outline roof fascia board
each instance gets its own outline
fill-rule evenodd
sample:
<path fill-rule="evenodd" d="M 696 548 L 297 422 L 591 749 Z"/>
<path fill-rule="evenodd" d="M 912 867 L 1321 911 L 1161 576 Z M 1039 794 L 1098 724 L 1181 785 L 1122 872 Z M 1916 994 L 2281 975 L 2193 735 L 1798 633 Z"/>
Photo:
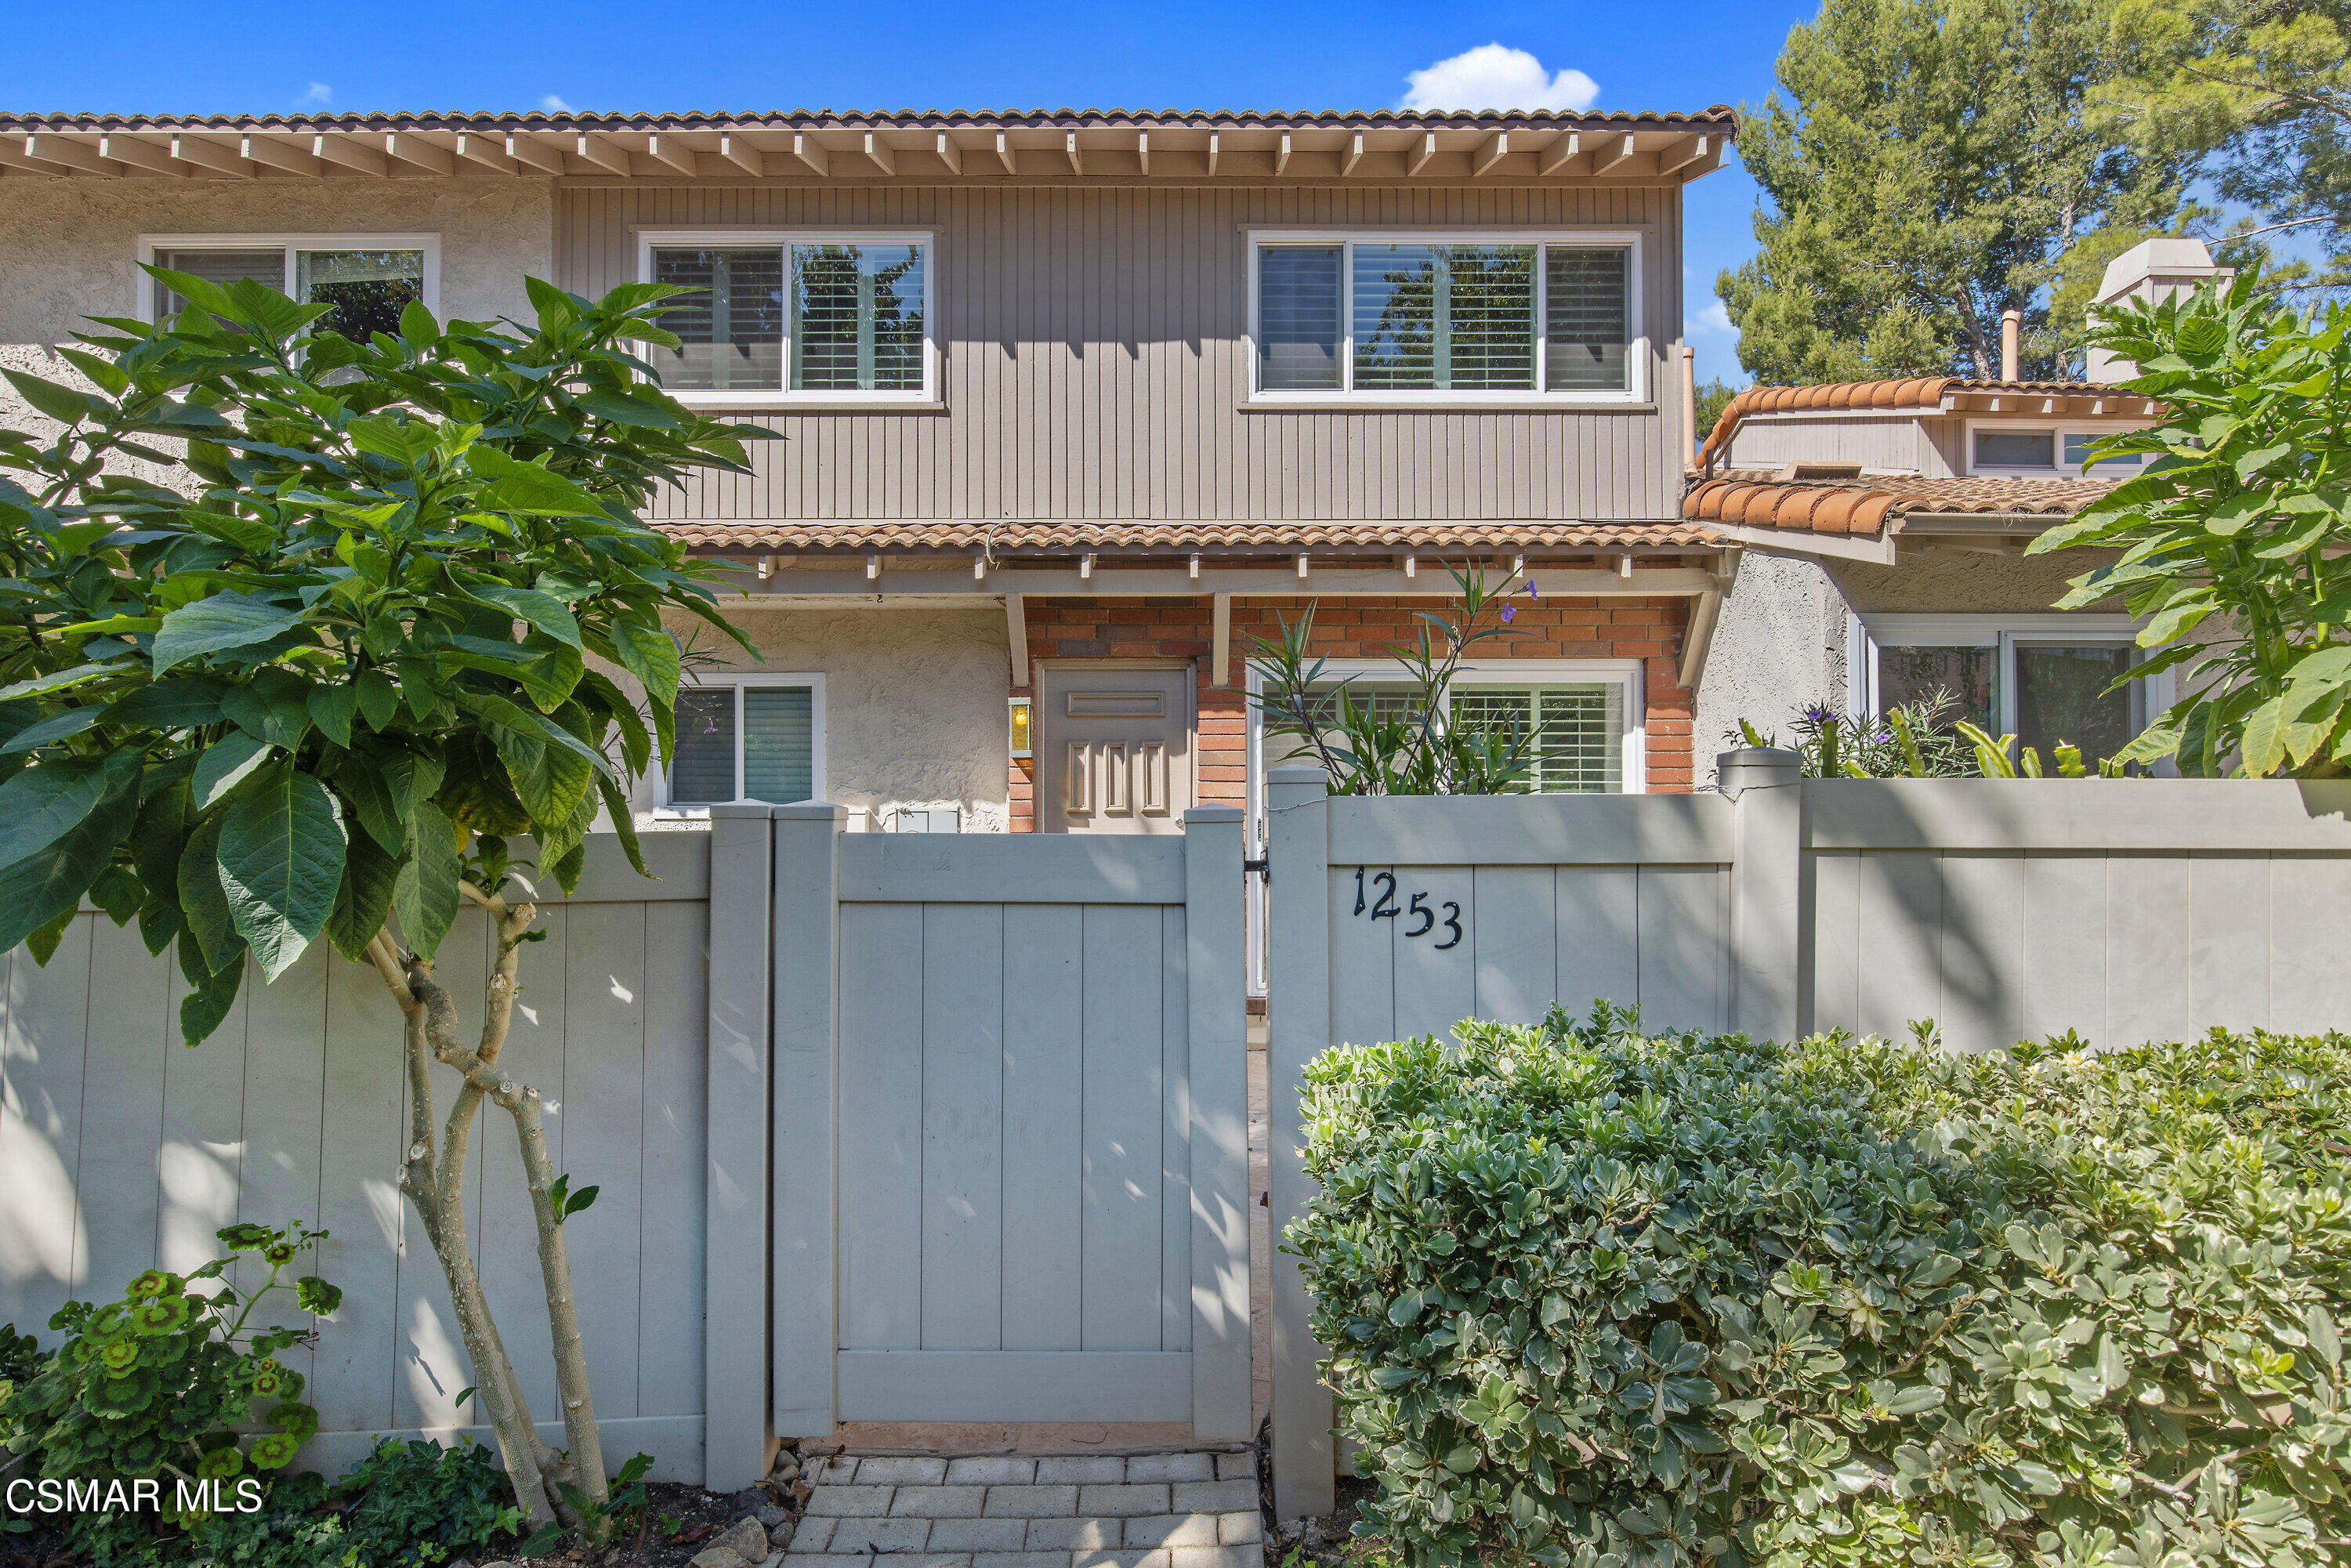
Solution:
<path fill-rule="evenodd" d="M 1725 538 L 1769 553 L 1811 556 L 1890 566 L 1897 562 L 1896 530 L 1890 528 L 1876 537 L 1823 534 L 1791 528 L 1768 528 L 1708 520 L 1700 525 Z"/>

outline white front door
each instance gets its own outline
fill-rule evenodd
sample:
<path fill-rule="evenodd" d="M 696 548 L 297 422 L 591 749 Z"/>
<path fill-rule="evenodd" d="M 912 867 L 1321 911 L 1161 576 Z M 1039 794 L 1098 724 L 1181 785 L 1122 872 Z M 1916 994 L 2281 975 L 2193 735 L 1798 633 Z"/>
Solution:
<path fill-rule="evenodd" d="M 1189 665 L 1097 664 L 1058 661 L 1041 667 L 1038 689 L 1038 829 L 1045 832 L 1180 833 L 1184 811 L 1194 803 L 1192 768 L 1193 673 Z"/>

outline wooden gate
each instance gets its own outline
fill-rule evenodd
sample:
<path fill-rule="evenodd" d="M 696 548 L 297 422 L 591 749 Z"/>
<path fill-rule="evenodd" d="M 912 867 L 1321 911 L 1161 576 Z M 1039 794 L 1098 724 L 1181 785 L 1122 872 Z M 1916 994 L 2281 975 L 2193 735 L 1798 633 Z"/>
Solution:
<path fill-rule="evenodd" d="M 1238 809 L 1194 809 L 1180 836 L 848 834 L 839 808 L 724 807 L 714 811 L 716 898 L 763 894 L 773 912 L 771 946 L 743 960 L 772 973 L 774 1433 L 823 1437 L 841 1420 L 1186 1422 L 1202 1440 L 1249 1437 L 1246 1056 Z M 771 850 L 772 881 L 758 875 L 762 836 Z"/>

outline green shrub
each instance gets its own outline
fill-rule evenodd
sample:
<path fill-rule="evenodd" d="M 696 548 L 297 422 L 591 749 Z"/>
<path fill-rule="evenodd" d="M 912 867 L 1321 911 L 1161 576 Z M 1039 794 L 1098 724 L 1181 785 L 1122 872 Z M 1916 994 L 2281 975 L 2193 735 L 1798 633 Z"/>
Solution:
<path fill-rule="evenodd" d="M 1416 1563 L 1510 1559 L 1599 1568 L 1684 1564 L 2042 1564 L 2067 1568 L 2351 1563 L 2351 1435 L 2336 1322 L 2351 1295 L 2351 1204 L 2342 1168 L 2351 1040 L 2227 1036 L 2095 1056 L 2064 1042 L 1984 1057 L 1829 1036 L 1786 1047 L 1734 1037 L 1641 1039 L 1633 1019 L 1602 1007 L 1585 1026 L 1464 1024 L 1458 1050 L 1427 1040 L 1332 1051 L 1306 1074 L 1307 1164 L 1322 1193 L 1287 1235 L 1319 1302 L 1315 1323 L 1362 1469 L 1379 1483 L 1365 1522 Z"/>

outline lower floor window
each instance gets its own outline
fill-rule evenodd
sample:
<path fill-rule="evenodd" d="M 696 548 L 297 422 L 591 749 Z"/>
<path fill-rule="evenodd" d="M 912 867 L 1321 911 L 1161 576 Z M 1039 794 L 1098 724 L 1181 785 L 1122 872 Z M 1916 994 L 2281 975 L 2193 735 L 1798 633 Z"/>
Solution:
<path fill-rule="evenodd" d="M 2075 745 L 2090 766 L 2112 755 L 2139 733 L 2169 701 L 2169 674 L 2126 680 L 2137 659 L 2135 628 L 2126 616 L 1858 616 L 1852 643 L 1855 706 L 1873 713 L 1903 704 L 1945 699 L 1944 725 L 1968 720 L 1994 735 L 2012 734 L 2048 763 L 2057 745 Z"/>
<path fill-rule="evenodd" d="M 790 804 L 814 799 L 819 783 L 819 701 L 815 684 L 786 680 L 714 682 L 681 690 L 675 708 L 675 742 L 669 776 L 669 805 L 684 809 L 742 800 Z"/>
<path fill-rule="evenodd" d="M 396 336 L 401 311 L 413 300 L 430 304 L 428 270 L 433 248 L 425 239 L 357 237 L 345 244 L 329 239 L 281 241 L 192 240 L 152 244 L 149 254 L 154 266 L 225 286 L 248 278 L 287 294 L 299 303 L 330 307 L 313 328 L 363 343 L 376 331 Z M 159 280 L 151 280 L 152 318 L 166 320 L 185 308 L 187 301 Z"/>
<path fill-rule="evenodd" d="M 1446 718 L 1530 738 L 1529 770 L 1520 790 L 1543 794 L 1628 792 L 1639 789 L 1627 776 L 1631 675 L 1605 680 L 1562 680 L 1526 683 L 1504 679 L 1510 672 L 1476 671 L 1457 677 L 1447 697 Z M 1387 722 L 1405 719 L 1416 713 L 1416 686 L 1386 676 L 1384 672 L 1345 679 L 1346 691 L 1354 706 Z M 1338 680 L 1321 689 L 1329 692 L 1329 710 L 1335 724 Z M 1268 765 L 1279 766 L 1281 760 L 1269 750 Z"/>

